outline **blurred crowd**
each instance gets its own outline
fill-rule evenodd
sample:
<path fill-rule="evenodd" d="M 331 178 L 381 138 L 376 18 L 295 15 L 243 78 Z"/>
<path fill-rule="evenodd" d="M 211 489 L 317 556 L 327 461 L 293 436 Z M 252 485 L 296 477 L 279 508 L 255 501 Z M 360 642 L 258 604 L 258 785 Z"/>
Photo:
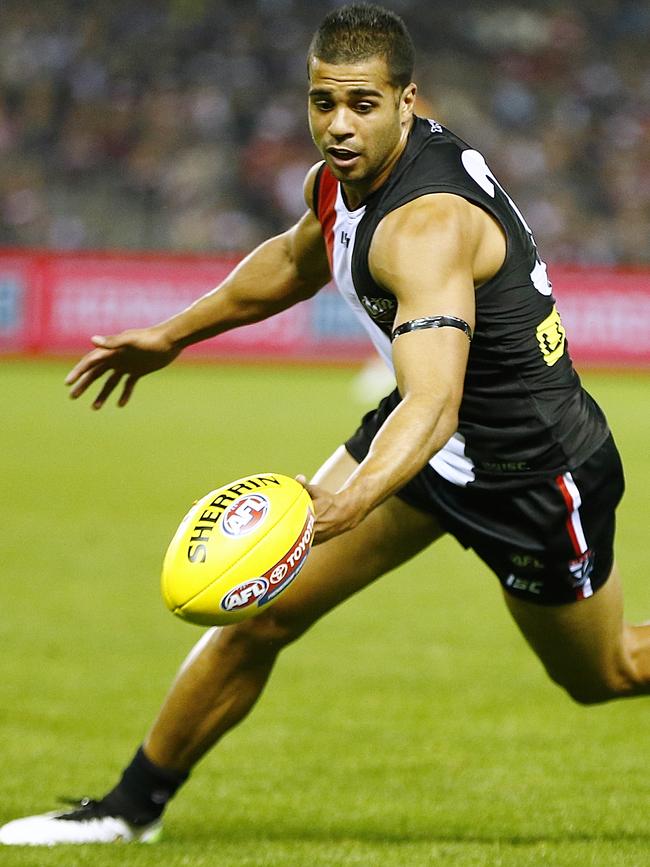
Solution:
<path fill-rule="evenodd" d="M 307 132 L 305 55 L 312 33 L 322 16 L 339 3 L 295 0 L 54 0 L 4 0 L 0 5 L 0 245 L 64 248 L 123 248 L 199 252 L 242 251 L 289 225 L 303 210 L 302 179 L 317 154 Z M 571 2 L 474 2 L 386 0 L 407 21 L 418 50 L 419 113 L 437 118 L 483 152 L 492 169 L 523 210 L 546 259 L 584 263 L 650 264 L 650 0 L 575 0 Z"/>

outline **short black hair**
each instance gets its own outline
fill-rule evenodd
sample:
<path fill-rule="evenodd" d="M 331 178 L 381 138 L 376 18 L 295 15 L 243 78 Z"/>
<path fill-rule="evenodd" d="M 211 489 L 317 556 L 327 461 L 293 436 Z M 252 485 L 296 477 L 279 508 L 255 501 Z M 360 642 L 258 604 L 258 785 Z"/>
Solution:
<path fill-rule="evenodd" d="M 412 80 L 415 57 L 415 52 L 412 40 L 404 22 L 396 13 L 379 6 L 367 4 L 354 4 L 344 6 L 331 12 L 323 19 L 310 44 L 308 58 L 315 57 L 332 64 L 359 62 L 374 57 L 381 57 L 385 59 L 389 72 L 391 85 L 404 89 Z"/>

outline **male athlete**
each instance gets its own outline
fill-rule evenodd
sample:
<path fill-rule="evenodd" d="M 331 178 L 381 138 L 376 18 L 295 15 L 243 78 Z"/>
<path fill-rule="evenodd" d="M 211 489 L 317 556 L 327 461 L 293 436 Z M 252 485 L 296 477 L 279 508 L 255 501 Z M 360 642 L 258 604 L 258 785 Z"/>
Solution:
<path fill-rule="evenodd" d="M 525 220 L 477 152 L 434 121 L 414 116 L 413 46 L 400 18 L 374 6 L 347 6 L 328 14 L 314 37 L 308 56 L 310 129 L 323 161 L 311 170 L 304 184 L 308 210 L 295 227 L 259 246 L 219 287 L 173 318 L 152 327 L 94 339 L 95 347 L 68 375 L 72 398 L 81 396 L 97 378 L 109 374 L 92 406 L 99 409 L 122 381 L 119 405 L 127 404 L 138 378 L 171 362 L 189 344 L 269 316 L 315 294 L 332 277 L 395 374 L 398 386 L 324 464 L 307 487 L 315 499 L 317 542 L 298 581 L 274 607 L 247 622 L 207 632 L 183 665 L 151 730 L 115 788 L 98 801 L 84 800 L 75 810 L 12 821 L 0 830 L 0 841 L 9 845 L 156 839 L 165 806 L 203 754 L 246 715 L 264 687 L 279 651 L 335 606 L 448 532 L 476 551 L 499 578 L 510 613 L 551 676 L 576 700 L 587 704 L 650 691 L 650 626 L 628 626 L 623 623 L 620 581 L 613 565 L 614 511 L 624 489 L 620 461 L 602 412 L 582 389 L 567 352 L 565 335 L 543 264 Z"/>

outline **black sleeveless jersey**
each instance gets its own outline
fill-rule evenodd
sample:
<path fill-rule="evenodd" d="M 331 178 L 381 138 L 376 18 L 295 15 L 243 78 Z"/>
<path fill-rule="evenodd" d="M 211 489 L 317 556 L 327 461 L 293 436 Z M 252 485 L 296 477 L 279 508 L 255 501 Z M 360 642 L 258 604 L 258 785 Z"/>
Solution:
<path fill-rule="evenodd" d="M 392 367 L 390 341 L 397 304 L 395 297 L 375 283 L 369 271 L 368 254 L 375 229 L 386 214 L 421 196 L 440 192 L 457 194 L 492 214 L 503 228 L 507 241 L 507 254 L 501 269 L 493 278 L 476 289 L 476 323 L 468 361 L 457 431 L 430 464 L 451 483 L 481 487 L 506 487 L 565 472 L 582 464 L 604 441 L 609 432 L 603 413 L 583 388 L 569 358 L 566 337 L 547 276 L 531 232 L 518 208 L 490 171 L 482 155 L 435 121 L 416 118 L 405 150 L 388 181 L 353 212 L 347 208 L 341 186 L 324 164 L 320 169 L 315 185 L 314 208 L 322 226 L 335 283 L 367 329 L 379 352 Z M 445 310 L 431 310 L 430 315 L 445 314 Z"/>

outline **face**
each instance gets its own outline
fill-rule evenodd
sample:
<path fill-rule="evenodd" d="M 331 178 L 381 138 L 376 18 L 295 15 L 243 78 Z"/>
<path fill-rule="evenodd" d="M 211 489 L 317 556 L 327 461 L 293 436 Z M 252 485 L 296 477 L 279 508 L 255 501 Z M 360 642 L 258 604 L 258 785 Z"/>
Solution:
<path fill-rule="evenodd" d="M 412 120 L 416 89 L 415 84 L 409 84 L 403 91 L 391 84 L 385 59 L 378 57 L 352 64 L 329 64 L 312 55 L 309 64 L 310 81 L 309 100 L 309 124 L 313 140 L 335 177 L 342 182 L 348 194 L 359 200 L 383 184 L 405 147 Z"/>

